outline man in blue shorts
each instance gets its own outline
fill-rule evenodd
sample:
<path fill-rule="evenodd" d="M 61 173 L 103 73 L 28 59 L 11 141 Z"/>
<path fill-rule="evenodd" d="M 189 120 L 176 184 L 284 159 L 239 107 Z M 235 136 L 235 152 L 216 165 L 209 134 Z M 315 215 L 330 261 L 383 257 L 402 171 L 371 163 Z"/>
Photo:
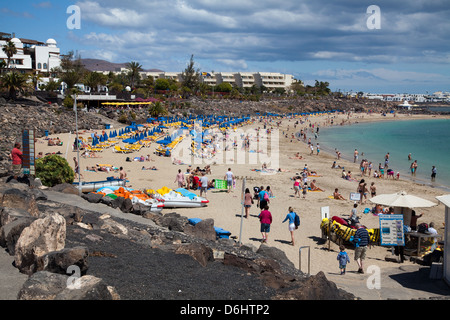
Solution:
<path fill-rule="evenodd" d="M 354 241 L 356 244 L 355 252 L 355 256 L 354 258 L 358 265 L 359 269 L 358 268 L 358 273 L 364 273 L 363 268 L 363 260 L 365 259 L 366 255 L 367 247 L 369 243 L 369 234 L 366 228 L 364 228 L 360 223 L 356 223 L 357 230 L 354 236 Z"/>

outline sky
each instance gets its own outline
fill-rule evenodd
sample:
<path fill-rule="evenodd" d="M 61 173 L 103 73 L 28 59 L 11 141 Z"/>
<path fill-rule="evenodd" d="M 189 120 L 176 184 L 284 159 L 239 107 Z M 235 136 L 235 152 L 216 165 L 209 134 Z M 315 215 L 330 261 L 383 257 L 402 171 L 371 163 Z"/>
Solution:
<path fill-rule="evenodd" d="M 196 68 L 203 72 L 277 72 L 290 74 L 307 84 L 314 85 L 315 80 L 329 82 L 332 91 L 384 93 L 432 93 L 438 91 L 450 91 L 450 6 L 448 0 L 398 0 L 394 1 L 374 0 L 318 0 L 314 1 L 294 0 L 175 0 L 156 1 L 150 0 L 112 0 L 78 1 L 60 0 L 56 1 L 22 0 L 12 1 L 0 0 L 0 32 L 15 33 L 16 37 L 44 41 L 53 37 L 63 53 L 75 50 L 84 58 L 96 58 L 118 63 L 137 61 L 146 69 L 158 69 L 168 72 L 183 72 L 193 54 Z"/>

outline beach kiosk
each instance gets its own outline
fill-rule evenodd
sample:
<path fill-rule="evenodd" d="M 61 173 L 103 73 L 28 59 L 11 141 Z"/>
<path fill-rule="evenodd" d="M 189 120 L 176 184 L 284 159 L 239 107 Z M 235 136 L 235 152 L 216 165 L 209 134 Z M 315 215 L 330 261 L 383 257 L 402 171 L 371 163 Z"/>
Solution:
<path fill-rule="evenodd" d="M 443 278 L 446 283 L 450 286 L 450 254 L 449 250 L 450 250 L 449 244 L 450 238 L 450 230 L 449 226 L 450 220 L 450 195 L 437 196 L 436 199 L 445 205 L 445 225 L 444 238 L 443 271 Z"/>
<path fill-rule="evenodd" d="M 395 210 L 393 215 L 379 215 L 380 219 L 380 234 L 383 245 L 384 239 L 382 238 L 388 239 L 384 244 L 385 245 L 398 246 L 403 247 L 406 243 L 404 237 L 403 225 L 410 226 L 413 208 L 423 208 L 436 206 L 438 204 L 413 195 L 408 194 L 404 191 L 391 194 L 382 194 L 369 199 L 373 203 L 391 207 Z M 433 235 L 417 232 L 408 232 L 407 236 L 417 238 L 417 249 L 409 252 L 409 255 L 421 256 L 421 242 L 431 239 L 436 242 L 439 235 Z M 395 230 L 398 230 L 398 237 L 396 237 Z"/>

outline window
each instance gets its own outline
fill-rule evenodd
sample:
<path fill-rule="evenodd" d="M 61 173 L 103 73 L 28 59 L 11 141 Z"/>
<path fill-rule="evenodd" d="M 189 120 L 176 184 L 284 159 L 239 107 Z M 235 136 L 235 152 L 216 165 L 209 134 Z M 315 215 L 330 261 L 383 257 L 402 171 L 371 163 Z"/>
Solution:
<path fill-rule="evenodd" d="M 47 69 L 47 63 L 44 63 L 43 66 L 44 69 Z"/>
<path fill-rule="evenodd" d="M 39 62 L 37 68 L 40 69 L 42 69 L 42 64 L 40 63 Z"/>

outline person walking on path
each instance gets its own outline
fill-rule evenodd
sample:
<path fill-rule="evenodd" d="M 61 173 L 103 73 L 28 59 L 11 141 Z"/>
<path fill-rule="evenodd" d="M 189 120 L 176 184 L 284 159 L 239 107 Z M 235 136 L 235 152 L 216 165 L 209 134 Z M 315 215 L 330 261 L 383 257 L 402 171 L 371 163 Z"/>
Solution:
<path fill-rule="evenodd" d="M 231 168 L 228 168 L 228 171 L 226 173 L 224 178 L 227 182 L 227 186 L 228 188 L 227 193 L 230 193 L 233 187 L 233 181 L 235 178 L 233 172 L 232 173 Z"/>
<path fill-rule="evenodd" d="M 120 180 L 124 180 L 125 182 L 124 181 L 124 186 L 126 185 L 126 181 L 127 175 L 123 168 L 124 167 L 120 167 L 119 172 L 119 178 Z"/>
<path fill-rule="evenodd" d="M 359 223 L 356 224 L 357 230 L 358 231 L 356 231 L 353 239 L 356 246 L 355 250 L 355 254 L 354 258 L 358 265 L 358 273 L 364 273 L 363 262 L 366 256 L 367 248 L 367 247 L 369 243 L 369 234 L 366 228 L 365 228 Z"/>
<path fill-rule="evenodd" d="M 306 197 L 307 192 L 308 190 L 308 186 L 307 182 L 304 182 L 303 186 L 302 187 L 302 198 L 305 199 Z"/>
<path fill-rule="evenodd" d="M 208 178 L 204 172 L 202 172 L 202 177 L 200 179 L 201 186 L 200 191 L 200 196 L 201 198 L 204 192 L 205 195 L 205 199 L 207 199 L 208 180 Z"/>
<path fill-rule="evenodd" d="M 338 255 L 337 254 L 337 259 L 339 262 L 339 266 L 341 273 L 341 275 L 345 274 L 346 270 L 346 267 L 347 263 L 350 263 L 350 259 L 349 256 L 345 250 L 345 246 L 342 245 L 338 248 L 340 248 L 340 251 Z"/>
<path fill-rule="evenodd" d="M 244 198 L 244 204 L 245 214 L 245 218 L 248 218 L 249 214 L 249 211 L 252 204 L 254 203 L 252 194 L 251 194 L 249 189 L 247 188 L 246 187 Z"/>
<path fill-rule="evenodd" d="M 74 163 L 75 169 L 74 167 L 74 171 L 77 175 L 78 174 L 79 177 L 83 178 L 83 176 L 80 172 L 80 170 L 78 162 L 76 158 L 77 157 L 73 157 Z"/>
<path fill-rule="evenodd" d="M 21 145 L 21 144 L 17 142 L 12 150 L 10 156 L 11 161 L 12 159 L 12 168 L 14 179 L 17 180 L 19 175 L 21 174 L 23 159 L 23 154 L 21 150 L 20 151 Z"/>
<path fill-rule="evenodd" d="M 269 199 L 269 195 L 267 191 L 266 190 L 265 191 L 263 186 L 262 185 L 258 194 L 259 200 L 259 206 L 261 210 L 264 210 L 265 206 L 266 207 L 270 200 Z"/>
<path fill-rule="evenodd" d="M 175 179 L 174 183 L 177 182 L 179 188 L 183 188 L 185 184 L 185 179 L 184 175 L 181 170 L 182 169 L 179 169 Z"/>
<path fill-rule="evenodd" d="M 288 229 L 289 229 L 291 236 L 291 243 L 293 247 L 295 245 L 294 238 L 294 232 L 298 227 L 298 225 L 296 225 L 296 219 L 297 214 L 294 212 L 292 207 L 289 207 L 289 211 L 287 215 L 283 221 L 281 222 L 283 223 L 287 221 L 289 221 Z M 297 220 L 298 222 L 299 220 L 299 219 Z"/>
<path fill-rule="evenodd" d="M 296 176 L 298 177 L 295 177 L 294 186 L 294 199 L 296 195 L 297 196 L 300 198 L 300 181 L 301 183 L 300 177 Z"/>
<path fill-rule="evenodd" d="M 265 206 L 265 207 L 258 216 L 260 220 L 260 231 L 262 235 L 263 240 L 260 242 L 267 243 L 268 238 L 268 235 L 270 231 L 270 227 L 272 223 L 272 215 L 270 211 L 268 206 Z"/>

